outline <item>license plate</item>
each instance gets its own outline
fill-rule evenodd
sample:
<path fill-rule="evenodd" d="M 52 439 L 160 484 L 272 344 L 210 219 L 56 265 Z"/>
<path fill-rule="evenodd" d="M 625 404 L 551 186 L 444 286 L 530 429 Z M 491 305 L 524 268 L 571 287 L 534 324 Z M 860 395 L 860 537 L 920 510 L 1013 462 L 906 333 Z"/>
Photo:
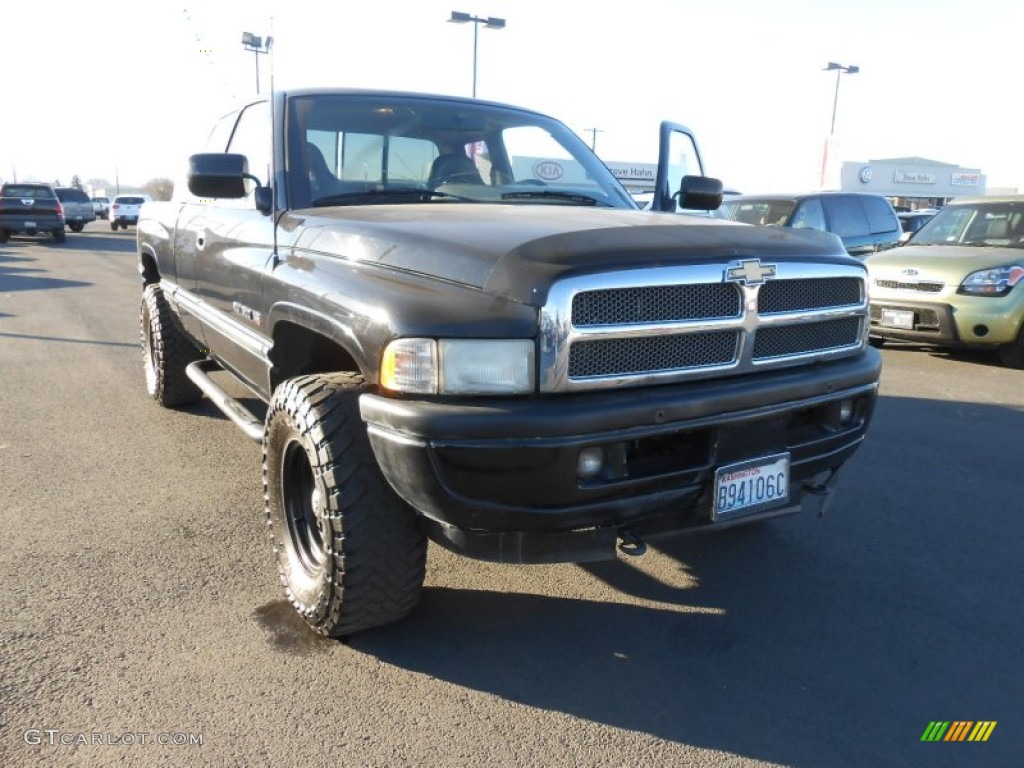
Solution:
<path fill-rule="evenodd" d="M 36 222 L 32 221 L 25 221 L 24 223 L 26 228 L 33 229 L 37 226 Z"/>
<path fill-rule="evenodd" d="M 785 504 L 788 500 L 790 465 L 790 454 L 784 453 L 732 464 L 718 468 L 715 477 L 715 491 L 712 521 L 729 520 Z"/>
<path fill-rule="evenodd" d="M 913 330 L 914 326 L 914 312 L 909 310 L 882 309 L 881 326 L 902 329 Z"/>

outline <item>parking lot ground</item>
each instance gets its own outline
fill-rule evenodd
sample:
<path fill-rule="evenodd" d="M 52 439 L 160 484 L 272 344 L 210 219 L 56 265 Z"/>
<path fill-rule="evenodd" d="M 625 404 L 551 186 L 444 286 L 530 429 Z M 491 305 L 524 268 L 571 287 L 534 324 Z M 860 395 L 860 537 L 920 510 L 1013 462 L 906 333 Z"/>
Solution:
<path fill-rule="evenodd" d="M 17 238 L 0 247 L 0 521 L 6 545 L 0 563 L 0 765 L 291 766 L 1017 766 L 1024 751 L 1024 610 L 1021 545 L 1024 540 L 1024 373 L 999 367 L 994 357 L 886 347 L 881 396 L 868 441 L 842 474 L 837 499 L 825 518 L 804 514 L 726 533 L 654 542 L 645 557 L 589 565 L 505 566 L 466 561 L 431 545 L 423 602 L 406 621 L 338 642 L 310 634 L 284 602 L 264 529 L 259 450 L 207 403 L 177 411 L 162 410 L 145 397 L 138 340 L 139 283 L 132 230 L 114 233 L 97 221 L 62 245 Z M 924 730 L 932 720 L 998 722 L 986 743 L 921 742 Z"/>

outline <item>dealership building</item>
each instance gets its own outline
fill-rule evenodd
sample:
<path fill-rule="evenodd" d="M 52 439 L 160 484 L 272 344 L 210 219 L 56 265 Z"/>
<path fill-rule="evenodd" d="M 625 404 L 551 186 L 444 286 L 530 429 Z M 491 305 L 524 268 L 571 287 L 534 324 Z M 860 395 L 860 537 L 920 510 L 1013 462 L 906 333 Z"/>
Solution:
<path fill-rule="evenodd" d="M 986 195 L 986 177 L 980 169 L 968 168 L 918 157 L 870 160 L 866 162 L 842 162 L 840 184 L 842 190 L 876 193 L 889 198 L 896 207 L 913 209 L 940 206 L 955 197 Z"/>

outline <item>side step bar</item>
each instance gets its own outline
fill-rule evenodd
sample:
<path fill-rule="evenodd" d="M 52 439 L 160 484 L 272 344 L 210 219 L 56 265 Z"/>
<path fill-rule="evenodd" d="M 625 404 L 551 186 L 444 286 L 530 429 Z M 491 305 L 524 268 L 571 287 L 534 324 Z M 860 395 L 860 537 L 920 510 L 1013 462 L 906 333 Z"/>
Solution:
<path fill-rule="evenodd" d="M 264 434 L 264 424 L 262 420 L 258 419 L 236 399 L 229 394 L 210 378 L 209 371 L 223 370 L 215 360 L 205 359 L 189 364 L 186 368 L 186 373 L 188 377 L 212 402 L 221 411 L 245 433 L 247 437 L 256 442 L 262 442 Z"/>

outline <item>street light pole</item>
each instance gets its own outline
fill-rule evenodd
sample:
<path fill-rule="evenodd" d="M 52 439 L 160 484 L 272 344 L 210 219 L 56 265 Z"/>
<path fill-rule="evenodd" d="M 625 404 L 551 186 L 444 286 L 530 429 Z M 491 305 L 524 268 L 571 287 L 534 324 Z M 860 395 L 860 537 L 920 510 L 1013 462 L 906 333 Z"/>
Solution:
<path fill-rule="evenodd" d="M 256 93 L 260 94 L 259 71 L 259 62 L 258 58 L 261 53 L 269 53 L 273 43 L 273 38 L 268 36 L 264 42 L 262 37 L 253 35 L 252 33 L 244 32 L 242 38 L 242 42 L 244 49 L 255 53 L 256 71 Z"/>
<path fill-rule="evenodd" d="M 827 71 L 836 70 L 836 80 L 830 132 L 830 136 L 834 134 L 834 130 L 836 117 L 840 80 L 842 73 L 855 74 L 859 72 L 859 66 L 853 65 L 846 66 L 835 62 L 829 62 L 827 66 L 822 71 Z"/>
<path fill-rule="evenodd" d="M 474 23 L 473 55 L 472 96 L 475 100 L 477 93 L 477 71 L 478 49 L 478 35 L 479 25 L 482 24 L 487 28 L 496 30 L 505 28 L 506 24 L 505 19 L 494 17 L 480 17 L 462 12 L 452 11 L 449 23 Z"/>
<path fill-rule="evenodd" d="M 840 79 L 842 74 L 855 74 L 859 72 L 859 67 L 855 65 L 842 65 L 836 62 L 829 62 L 823 71 L 836 70 L 836 83 L 835 87 L 830 132 L 824 144 L 820 180 L 820 186 L 824 188 L 830 165 L 829 160 L 830 148 L 835 156 L 834 133 L 837 109 Z"/>

